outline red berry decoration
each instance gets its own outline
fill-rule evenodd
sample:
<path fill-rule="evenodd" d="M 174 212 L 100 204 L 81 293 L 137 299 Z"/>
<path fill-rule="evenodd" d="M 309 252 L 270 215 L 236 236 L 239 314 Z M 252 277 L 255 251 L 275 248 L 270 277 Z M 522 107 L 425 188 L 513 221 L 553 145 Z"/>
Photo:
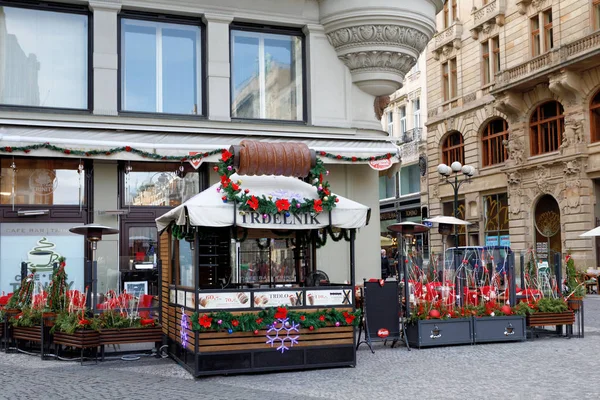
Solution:
<path fill-rule="evenodd" d="M 259 333 L 259 331 L 258 330 L 254 330 L 253 334 L 254 332 L 254 335 L 258 335 Z"/>
<path fill-rule="evenodd" d="M 503 314 L 510 315 L 511 315 L 512 311 L 511 307 L 508 305 L 503 305 L 500 310 Z"/>
<path fill-rule="evenodd" d="M 309 326 L 309 330 L 312 331 L 314 330 L 314 326 L 310 325 L 312 326 Z"/>
<path fill-rule="evenodd" d="M 437 309 L 433 309 L 429 312 L 429 316 L 432 318 L 440 318 L 441 314 L 440 313 Z"/>

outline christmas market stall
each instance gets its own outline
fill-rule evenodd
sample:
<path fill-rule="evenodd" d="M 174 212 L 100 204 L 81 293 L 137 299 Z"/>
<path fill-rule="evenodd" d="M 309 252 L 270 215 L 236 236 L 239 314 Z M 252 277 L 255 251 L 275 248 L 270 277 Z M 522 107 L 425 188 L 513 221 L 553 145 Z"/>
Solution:
<path fill-rule="evenodd" d="M 221 177 L 219 182 L 156 220 L 160 233 L 160 256 L 162 264 L 162 327 L 170 354 L 195 376 L 347 366 L 356 365 L 355 328 L 360 322 L 360 311 L 356 309 L 354 298 L 356 229 L 368 224 L 370 208 L 332 193 L 325 166 L 306 145 L 295 143 L 272 143 L 245 141 L 224 152 L 213 170 Z M 337 261 L 336 255 L 325 258 L 319 256 L 327 247 L 328 236 L 333 242 L 348 241 L 349 263 Z M 342 244 L 330 243 L 337 251 Z"/>

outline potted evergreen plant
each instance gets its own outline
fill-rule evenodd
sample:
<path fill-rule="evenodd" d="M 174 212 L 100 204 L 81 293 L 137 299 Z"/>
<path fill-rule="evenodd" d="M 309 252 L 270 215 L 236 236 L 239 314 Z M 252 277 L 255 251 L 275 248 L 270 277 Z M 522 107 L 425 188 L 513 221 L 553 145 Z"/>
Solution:
<path fill-rule="evenodd" d="M 579 283 L 577 279 L 577 270 L 573 259 L 569 253 L 566 257 L 566 287 L 563 293 L 568 302 L 568 308 L 575 311 L 579 309 L 582 303 L 582 300 L 585 295 L 585 287 L 584 283 Z"/>

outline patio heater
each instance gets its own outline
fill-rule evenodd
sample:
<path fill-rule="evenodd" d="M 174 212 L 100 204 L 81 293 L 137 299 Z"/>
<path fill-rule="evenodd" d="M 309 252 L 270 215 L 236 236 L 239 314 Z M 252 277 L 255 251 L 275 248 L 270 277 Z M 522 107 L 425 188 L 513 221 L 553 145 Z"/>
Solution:
<path fill-rule="evenodd" d="M 93 312 L 96 312 L 97 296 L 97 261 L 96 259 L 97 243 L 102 240 L 103 235 L 117 234 L 119 230 L 114 228 L 93 224 L 78 226 L 69 229 L 70 232 L 77 234 L 84 235 L 91 244 L 92 254 L 92 259 L 91 278 L 92 282 L 91 303 L 88 299 L 88 304 L 90 304 Z"/>

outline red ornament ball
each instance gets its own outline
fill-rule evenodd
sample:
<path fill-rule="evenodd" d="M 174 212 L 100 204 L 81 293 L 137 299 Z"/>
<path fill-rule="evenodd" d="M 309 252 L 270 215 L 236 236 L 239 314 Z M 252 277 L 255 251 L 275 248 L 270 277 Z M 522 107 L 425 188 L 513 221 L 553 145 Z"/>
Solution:
<path fill-rule="evenodd" d="M 440 318 L 441 314 L 440 313 L 437 309 L 433 309 L 429 312 L 429 316 L 433 318 Z"/>
<path fill-rule="evenodd" d="M 512 311 L 511 307 L 508 305 L 503 305 L 500 310 L 503 314 L 510 315 L 511 315 Z"/>
<path fill-rule="evenodd" d="M 214 171 L 218 171 L 218 166 L 214 166 L 213 169 Z"/>
<path fill-rule="evenodd" d="M 309 330 L 312 331 L 314 330 L 314 326 L 310 325 L 312 326 L 309 326 Z"/>
<path fill-rule="evenodd" d="M 258 330 L 254 330 L 253 334 L 254 332 L 254 335 L 258 335 L 259 333 L 259 331 Z"/>

